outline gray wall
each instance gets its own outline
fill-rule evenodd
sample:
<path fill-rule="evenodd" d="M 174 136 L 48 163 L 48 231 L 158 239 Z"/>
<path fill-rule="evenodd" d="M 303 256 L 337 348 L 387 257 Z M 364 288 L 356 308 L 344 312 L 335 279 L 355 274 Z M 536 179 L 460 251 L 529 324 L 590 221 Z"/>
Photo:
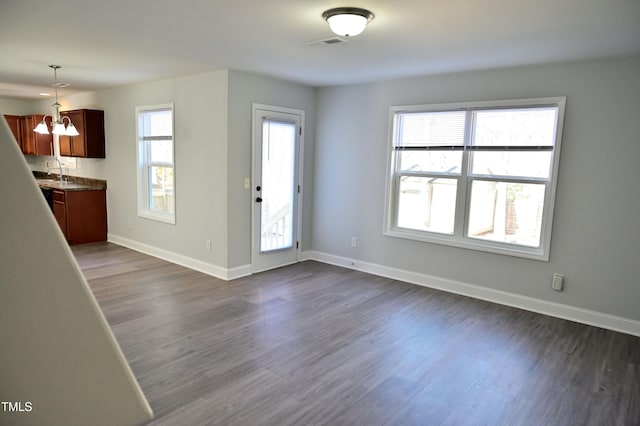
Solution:
<path fill-rule="evenodd" d="M 637 127 L 640 92 L 640 58 L 537 66 L 416 78 L 318 89 L 314 176 L 313 250 L 471 284 L 633 319 L 640 320 L 640 273 L 638 268 L 640 235 L 640 199 L 637 186 L 637 173 L 640 162 L 640 144 Z M 398 105 L 540 97 L 565 95 L 567 99 L 550 257 L 549 263 L 382 236 L 390 105 Z M 551 275 L 555 272 L 566 274 L 566 290 L 560 294 L 550 289 Z M 358 249 L 349 247 L 352 235 L 361 239 Z"/>
<path fill-rule="evenodd" d="M 101 108 L 105 110 L 105 131 L 107 143 L 106 177 L 108 184 L 109 233 L 204 262 L 223 267 L 227 264 L 226 193 L 227 162 L 226 157 L 227 133 L 227 72 L 223 70 L 203 74 L 122 87 L 98 92 Z M 174 102 L 175 141 L 176 217 L 176 224 L 172 225 L 141 218 L 137 214 L 135 107 Z M 212 241 L 212 251 L 206 249 L 206 239 Z"/>
<path fill-rule="evenodd" d="M 305 110 L 304 151 L 304 176 L 302 248 L 307 249 L 311 247 L 311 236 L 313 176 L 313 157 L 315 126 L 315 89 L 303 85 L 252 73 L 229 70 L 229 188 L 228 211 L 229 223 L 229 268 L 251 264 L 251 191 L 243 190 L 243 178 L 251 176 L 251 158 L 252 142 L 251 138 L 252 122 L 252 103 L 256 103 Z"/>
<path fill-rule="evenodd" d="M 37 113 L 37 110 L 34 110 L 34 102 L 32 101 L 12 99 L 4 99 L 0 98 L 0 113 L 4 114 L 13 115 L 25 115 Z"/>

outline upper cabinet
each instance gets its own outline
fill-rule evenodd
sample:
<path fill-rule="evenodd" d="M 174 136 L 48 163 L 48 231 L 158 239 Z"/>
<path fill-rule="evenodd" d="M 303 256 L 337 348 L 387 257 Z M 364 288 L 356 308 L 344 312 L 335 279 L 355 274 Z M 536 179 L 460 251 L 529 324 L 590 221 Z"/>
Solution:
<path fill-rule="evenodd" d="M 104 112 L 99 110 L 82 109 L 62 112 L 60 114 L 69 118 L 76 128 L 79 134 L 78 136 L 59 136 L 60 148 L 60 155 L 68 157 L 105 158 Z"/>
<path fill-rule="evenodd" d="M 13 115 L 6 115 L 5 113 L 4 117 L 16 141 L 18 145 L 22 150 L 21 122 L 21 117 Z"/>
<path fill-rule="evenodd" d="M 35 127 L 42 119 L 44 115 L 29 115 L 25 116 L 5 115 L 4 116 L 14 136 L 16 141 L 24 154 L 33 155 L 53 155 L 53 138 L 51 134 L 42 135 L 33 131 Z M 51 118 L 46 117 L 47 122 L 50 126 Z"/>
<path fill-rule="evenodd" d="M 51 133 L 47 134 L 41 134 L 33 131 L 36 125 L 41 122 L 44 116 L 38 114 L 30 116 L 33 127 L 29 128 L 30 134 L 34 137 L 35 153 L 36 155 L 45 156 L 50 156 L 54 154 L 53 145 L 53 136 Z M 45 120 L 49 129 L 51 129 L 52 116 L 46 116 Z"/>
<path fill-rule="evenodd" d="M 61 117 L 68 117 L 78 131 L 79 136 L 59 136 L 60 150 L 60 155 L 66 157 L 105 158 L 104 112 L 100 110 L 81 109 L 61 112 Z M 24 154 L 33 155 L 50 156 L 54 154 L 52 133 L 42 134 L 32 131 L 43 118 L 43 115 L 34 114 L 25 116 L 9 115 L 3 115 L 19 146 Z M 51 131 L 51 116 L 46 116 L 46 123 Z"/>
<path fill-rule="evenodd" d="M 32 155 L 36 155 L 35 140 L 35 133 L 33 130 L 36 124 L 33 123 L 33 116 L 22 116 L 20 120 L 21 128 L 22 146 L 22 150 L 24 154 Z"/>

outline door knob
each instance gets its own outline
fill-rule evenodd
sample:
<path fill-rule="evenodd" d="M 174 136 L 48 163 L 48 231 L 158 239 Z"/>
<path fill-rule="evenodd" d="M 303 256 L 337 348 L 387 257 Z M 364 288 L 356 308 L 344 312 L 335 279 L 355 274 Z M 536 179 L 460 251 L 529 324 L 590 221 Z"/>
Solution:
<path fill-rule="evenodd" d="M 264 200 L 260 197 L 257 197 L 255 201 L 259 203 L 263 201 Z"/>

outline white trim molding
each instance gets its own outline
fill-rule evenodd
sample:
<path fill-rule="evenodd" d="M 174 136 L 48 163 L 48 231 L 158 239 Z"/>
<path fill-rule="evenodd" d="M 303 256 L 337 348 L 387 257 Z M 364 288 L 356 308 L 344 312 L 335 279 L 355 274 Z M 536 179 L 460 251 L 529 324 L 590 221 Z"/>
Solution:
<path fill-rule="evenodd" d="M 118 245 L 173 263 L 195 270 L 214 277 L 220 279 L 227 281 L 251 275 L 251 265 L 244 265 L 233 268 L 225 268 L 173 252 L 123 237 L 113 234 L 108 234 L 108 241 L 114 244 Z"/>
<path fill-rule="evenodd" d="M 428 275 L 348 258 L 317 251 L 304 251 L 302 260 L 313 260 L 368 273 L 409 283 L 431 288 L 530 311 L 559 318 L 607 329 L 640 337 L 640 321 L 576 307 L 542 300 L 462 282 Z"/>

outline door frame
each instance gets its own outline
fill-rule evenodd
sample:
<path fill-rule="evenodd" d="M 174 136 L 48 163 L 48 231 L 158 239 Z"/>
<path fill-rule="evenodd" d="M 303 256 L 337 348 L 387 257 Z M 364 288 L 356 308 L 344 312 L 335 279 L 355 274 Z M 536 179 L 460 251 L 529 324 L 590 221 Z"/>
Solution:
<path fill-rule="evenodd" d="M 252 273 L 255 273 L 288 265 L 302 260 L 302 220 L 304 185 L 303 186 L 304 168 L 304 149 L 305 111 L 291 108 L 257 103 L 252 103 L 251 158 L 251 182 L 250 186 L 251 226 L 251 267 Z M 257 147 L 262 148 L 262 140 L 258 140 L 259 133 L 256 131 L 258 124 L 257 120 L 261 120 L 261 116 L 257 111 L 264 111 L 279 114 L 288 114 L 298 116 L 300 125 L 298 137 L 297 162 L 297 179 L 298 190 L 296 196 L 297 209 L 294 219 L 296 221 L 294 230 L 296 235 L 294 243 L 295 247 L 295 261 L 266 267 L 260 267 L 256 266 L 256 257 L 259 250 L 256 246 L 256 232 L 259 232 L 256 226 L 257 220 L 256 215 L 257 209 L 255 205 L 255 188 L 259 177 L 255 175 L 257 163 L 263 159 L 258 157 L 258 152 Z"/>

